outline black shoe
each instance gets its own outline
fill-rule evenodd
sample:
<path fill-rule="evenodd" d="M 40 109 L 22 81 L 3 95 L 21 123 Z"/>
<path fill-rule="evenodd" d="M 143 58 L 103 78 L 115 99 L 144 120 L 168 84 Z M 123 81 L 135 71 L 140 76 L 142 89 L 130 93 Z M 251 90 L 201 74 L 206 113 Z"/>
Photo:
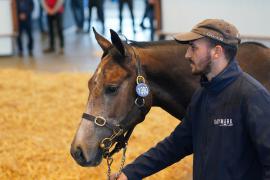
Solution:
<path fill-rule="evenodd" d="M 77 28 L 76 30 L 76 34 L 80 34 L 84 32 L 82 28 Z"/>
<path fill-rule="evenodd" d="M 60 48 L 59 53 L 61 55 L 65 54 L 64 53 L 64 48 Z"/>
<path fill-rule="evenodd" d="M 18 55 L 19 57 L 23 57 L 23 52 L 21 51 L 19 51 Z"/>
<path fill-rule="evenodd" d="M 45 53 L 51 53 L 55 52 L 55 49 L 53 48 L 48 48 L 42 51 Z"/>
<path fill-rule="evenodd" d="M 31 49 L 29 52 L 29 56 L 32 57 L 33 57 L 33 53 Z"/>

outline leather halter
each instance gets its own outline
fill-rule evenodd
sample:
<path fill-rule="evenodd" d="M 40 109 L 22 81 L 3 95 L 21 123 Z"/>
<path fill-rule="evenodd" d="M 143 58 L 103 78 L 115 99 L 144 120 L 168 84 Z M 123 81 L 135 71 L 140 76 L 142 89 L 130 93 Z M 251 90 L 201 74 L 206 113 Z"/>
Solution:
<path fill-rule="evenodd" d="M 110 157 L 114 154 L 118 152 L 123 148 L 126 148 L 127 144 L 128 141 L 134 129 L 135 125 L 133 125 L 130 127 L 124 127 L 119 124 L 113 124 L 109 123 L 106 119 L 100 116 L 95 116 L 85 113 L 83 113 L 82 118 L 93 122 L 98 127 L 105 127 L 111 130 L 113 133 L 110 137 L 104 138 L 100 143 L 100 148 L 101 148 L 103 152 L 102 154 L 104 158 Z M 135 115 L 133 114 L 141 113 L 145 111 L 145 102 L 144 98 L 137 95 L 137 96 L 131 109 L 128 113 L 126 117 L 121 121 L 119 122 L 125 122 L 130 119 Z M 131 47 L 136 60 L 136 64 L 137 74 L 136 83 L 145 83 L 145 80 L 141 73 L 142 71 L 140 59 L 139 59 L 132 46 L 129 47 Z M 111 152 L 110 149 L 112 146 L 115 141 L 117 143 L 116 144 Z"/>

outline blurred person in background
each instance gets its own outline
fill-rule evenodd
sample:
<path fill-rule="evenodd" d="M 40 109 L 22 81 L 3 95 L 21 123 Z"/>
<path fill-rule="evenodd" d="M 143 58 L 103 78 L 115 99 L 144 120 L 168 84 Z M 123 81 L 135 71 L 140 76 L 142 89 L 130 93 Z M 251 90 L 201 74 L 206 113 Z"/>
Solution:
<path fill-rule="evenodd" d="M 19 25 L 17 41 L 19 53 L 19 56 L 23 56 L 23 43 L 22 41 L 23 37 L 23 32 L 25 31 L 27 35 L 28 39 L 28 50 L 29 56 L 33 56 L 33 44 L 32 25 L 32 14 L 34 7 L 34 5 L 33 0 L 16 0 L 17 8 L 18 25 Z"/>
<path fill-rule="evenodd" d="M 94 7 L 96 7 L 97 11 L 98 18 L 101 22 L 102 28 L 102 34 L 106 33 L 105 32 L 105 27 L 104 10 L 104 0 L 89 0 L 88 3 L 89 12 L 88 23 L 88 33 L 89 33 L 91 29 L 91 25 L 92 9 Z"/>
<path fill-rule="evenodd" d="M 60 52 L 58 53 L 63 54 L 64 52 L 64 44 L 63 25 L 63 18 L 64 6 L 63 4 L 64 0 L 42 0 L 42 3 L 43 7 L 47 13 L 47 17 L 49 32 L 49 47 L 42 52 L 46 53 L 50 53 L 55 52 L 55 39 L 54 30 L 55 24 L 53 23 L 56 23 L 57 31 L 60 42 Z"/>
<path fill-rule="evenodd" d="M 150 37 L 151 41 L 155 40 L 154 39 L 154 34 L 155 30 L 154 25 L 155 9 L 155 6 L 156 0 L 145 0 L 145 9 L 143 17 L 141 21 L 140 25 L 143 30 L 147 29 L 146 28 L 144 24 L 144 20 L 147 18 L 149 19 L 150 29 L 151 32 Z"/>
<path fill-rule="evenodd" d="M 71 7 L 73 14 L 74 19 L 76 24 L 77 30 L 76 28 L 76 33 L 81 33 L 83 32 L 84 20 L 85 20 L 84 13 L 84 1 L 82 0 L 71 0 Z"/>
<path fill-rule="evenodd" d="M 133 0 L 119 0 L 119 29 L 120 27 L 119 32 L 122 33 L 122 29 L 123 15 L 122 16 L 124 4 L 127 4 L 129 9 L 132 21 L 133 31 L 134 35 L 136 33 L 135 24 L 135 20 L 133 10 Z"/>

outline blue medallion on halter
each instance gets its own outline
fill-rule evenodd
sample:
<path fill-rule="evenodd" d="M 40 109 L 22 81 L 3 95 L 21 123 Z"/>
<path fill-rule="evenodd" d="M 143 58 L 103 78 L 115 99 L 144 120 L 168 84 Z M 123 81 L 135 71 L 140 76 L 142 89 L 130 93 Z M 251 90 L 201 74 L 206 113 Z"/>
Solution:
<path fill-rule="evenodd" d="M 149 89 L 147 85 L 144 83 L 140 83 L 138 84 L 137 84 L 136 88 L 136 92 L 138 96 L 142 97 L 146 97 L 149 93 Z"/>

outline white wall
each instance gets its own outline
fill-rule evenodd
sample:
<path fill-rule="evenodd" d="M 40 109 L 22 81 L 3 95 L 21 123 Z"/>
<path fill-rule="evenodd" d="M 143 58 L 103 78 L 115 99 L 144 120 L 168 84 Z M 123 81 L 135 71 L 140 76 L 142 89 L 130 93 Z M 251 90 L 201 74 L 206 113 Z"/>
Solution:
<path fill-rule="evenodd" d="M 11 4 L 11 0 L 0 0 L 0 55 L 11 55 L 13 50 L 12 44 L 13 26 L 12 19 Z"/>
<path fill-rule="evenodd" d="M 0 35 L 7 34 L 12 34 L 13 31 L 12 26 L 13 25 L 12 22 L 11 5 L 11 0 L 0 0 Z"/>
<path fill-rule="evenodd" d="M 218 18 L 223 19 L 235 25 L 239 30 L 241 35 L 244 36 L 270 37 L 270 0 L 161 0 L 162 13 L 162 32 L 166 33 L 170 33 L 185 32 L 190 31 L 193 26 L 199 22 L 207 18 Z"/>

